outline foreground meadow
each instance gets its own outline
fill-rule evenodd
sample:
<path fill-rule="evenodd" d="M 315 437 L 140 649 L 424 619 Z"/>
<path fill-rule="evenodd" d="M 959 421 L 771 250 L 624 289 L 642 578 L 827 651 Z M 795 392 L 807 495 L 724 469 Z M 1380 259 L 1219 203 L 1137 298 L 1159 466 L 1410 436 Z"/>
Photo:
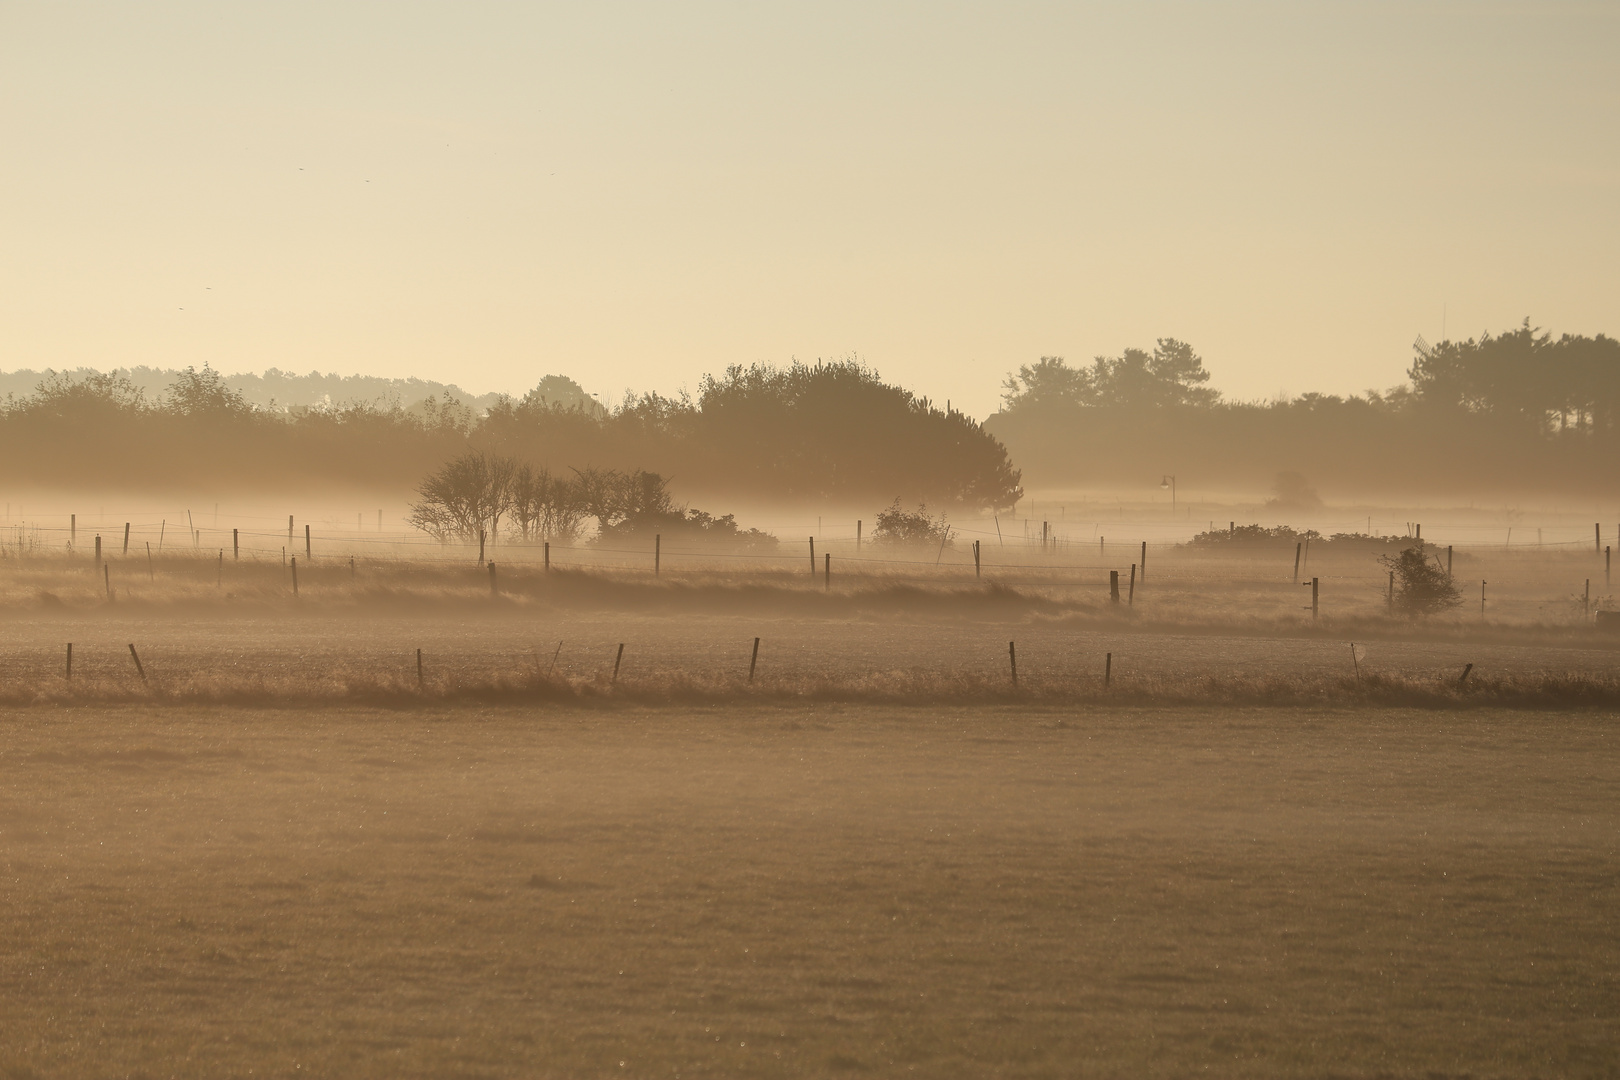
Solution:
<path fill-rule="evenodd" d="M 1620 716 L 1603 711 L 1087 707 L 744 703 L 722 706 L 480 706 L 422 702 L 391 710 L 350 706 L 263 709 L 164 704 L 14 708 L 0 724 L 0 1076 L 982 1076 L 1605 1076 L 1620 1053 L 1620 941 L 1612 916 L 1620 891 Z"/>

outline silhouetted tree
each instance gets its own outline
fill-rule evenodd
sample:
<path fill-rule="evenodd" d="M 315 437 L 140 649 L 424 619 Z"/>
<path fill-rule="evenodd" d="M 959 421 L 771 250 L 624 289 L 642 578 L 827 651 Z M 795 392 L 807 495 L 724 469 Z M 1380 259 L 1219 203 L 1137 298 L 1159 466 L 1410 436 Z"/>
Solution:
<path fill-rule="evenodd" d="M 1128 347 L 1119 357 L 1096 357 L 1089 369 L 1070 369 L 1061 357 L 1043 357 L 1034 365 L 1025 365 L 1005 379 L 1003 401 L 1007 411 L 1069 409 L 1092 407 L 1136 409 L 1214 405 L 1219 393 L 1202 385 L 1211 377 L 1190 345 L 1172 338 L 1160 338 L 1152 352 Z"/>
<path fill-rule="evenodd" d="M 173 414 L 190 418 L 228 422 L 244 420 L 254 412 L 241 393 L 231 390 L 221 375 L 205 364 L 201 372 L 189 365 L 168 389 L 165 395 L 164 406 Z"/>
<path fill-rule="evenodd" d="M 1428 407 L 1463 411 L 1506 421 L 1538 434 L 1577 434 L 1613 438 L 1620 404 L 1620 342 L 1600 334 L 1595 338 L 1565 335 L 1555 341 L 1549 334 L 1531 326 L 1528 317 L 1518 329 L 1495 336 L 1488 333 L 1462 342 L 1445 341 L 1430 349 L 1419 348 L 1409 373 L 1417 399 Z"/>

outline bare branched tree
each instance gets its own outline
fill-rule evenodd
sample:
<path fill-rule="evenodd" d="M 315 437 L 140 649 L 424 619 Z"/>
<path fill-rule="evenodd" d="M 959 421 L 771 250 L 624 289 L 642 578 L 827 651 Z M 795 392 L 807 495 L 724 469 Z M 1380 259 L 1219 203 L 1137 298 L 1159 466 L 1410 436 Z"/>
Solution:
<path fill-rule="evenodd" d="M 408 522 L 443 541 L 454 539 L 474 541 L 483 530 L 492 538 L 497 534 L 501 517 L 511 508 L 514 477 L 519 467 L 514 458 L 489 456 L 481 452 L 470 452 L 449 462 L 422 482 L 418 490 L 421 501 L 412 505 Z"/>
<path fill-rule="evenodd" d="M 571 541 L 576 537 L 587 513 L 579 485 L 567 478 L 554 476 L 544 467 L 521 465 L 515 469 L 512 482 L 510 515 L 517 528 L 519 538 L 524 541 L 557 540 Z"/>

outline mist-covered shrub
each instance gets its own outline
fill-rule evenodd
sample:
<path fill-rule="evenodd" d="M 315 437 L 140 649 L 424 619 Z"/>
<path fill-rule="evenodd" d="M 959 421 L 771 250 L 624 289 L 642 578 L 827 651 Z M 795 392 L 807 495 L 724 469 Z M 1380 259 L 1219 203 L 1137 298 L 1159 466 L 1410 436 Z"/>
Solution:
<path fill-rule="evenodd" d="M 1336 533 L 1326 536 L 1313 529 L 1298 530 L 1286 525 L 1268 527 L 1254 524 L 1199 533 L 1188 542 L 1190 546 L 1212 549 L 1267 546 L 1284 547 L 1304 542 L 1310 544 L 1313 550 L 1325 547 L 1336 551 L 1362 549 L 1384 551 L 1410 543 L 1410 538 L 1405 536 L 1377 536 L 1366 533 Z"/>
<path fill-rule="evenodd" d="M 717 518 L 702 510 L 681 508 L 661 512 L 633 514 L 613 524 L 602 526 L 596 542 L 602 545 L 630 542 L 647 543 L 655 536 L 661 536 L 665 542 L 683 543 L 723 549 L 732 553 L 764 554 L 775 553 L 780 543 L 774 535 L 758 529 L 740 529 L 731 513 Z"/>
<path fill-rule="evenodd" d="M 1290 544 L 1304 541 L 1319 542 L 1324 538 L 1315 530 L 1296 530 L 1289 526 L 1283 525 L 1268 527 L 1254 524 L 1236 526 L 1229 529 L 1218 529 L 1199 533 L 1189 542 L 1191 546 L 1202 547 L 1277 545 L 1281 543 Z"/>
<path fill-rule="evenodd" d="M 1396 609 L 1410 616 L 1428 615 L 1454 607 L 1461 602 L 1461 596 L 1450 575 L 1437 559 L 1432 558 L 1421 540 L 1396 555 L 1384 555 L 1379 562 L 1394 574 L 1395 582 L 1394 602 Z"/>
<path fill-rule="evenodd" d="M 936 519 L 930 515 L 926 504 L 920 503 L 914 511 L 905 510 L 898 496 L 890 507 L 878 513 L 871 537 L 875 543 L 897 545 L 921 545 L 933 547 L 953 547 L 952 531 L 943 512 Z"/>

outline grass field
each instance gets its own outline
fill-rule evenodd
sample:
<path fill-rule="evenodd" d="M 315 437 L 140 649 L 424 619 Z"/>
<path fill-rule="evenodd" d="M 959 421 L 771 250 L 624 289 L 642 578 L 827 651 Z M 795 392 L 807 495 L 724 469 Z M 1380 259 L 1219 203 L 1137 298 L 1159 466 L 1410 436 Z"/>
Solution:
<path fill-rule="evenodd" d="M 0 1076 L 811 1076 L 1613 1076 L 1620 1051 L 1620 858 L 1620 716 L 1607 712 L 952 707 L 781 704 L 734 707 L 218 709 L 205 706 L 39 707 L 6 713 L 0 730 Z"/>

